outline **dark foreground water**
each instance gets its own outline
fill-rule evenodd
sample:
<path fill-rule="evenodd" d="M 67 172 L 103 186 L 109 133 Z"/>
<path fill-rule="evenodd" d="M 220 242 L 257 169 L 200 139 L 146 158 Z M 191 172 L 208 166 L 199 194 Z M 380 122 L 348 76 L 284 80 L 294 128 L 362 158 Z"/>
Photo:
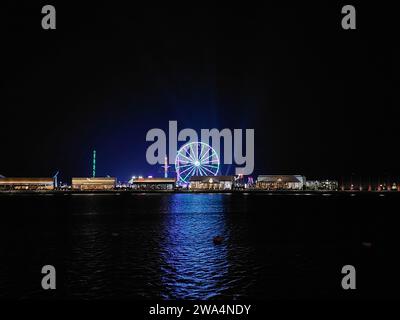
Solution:
<path fill-rule="evenodd" d="M 381 195 L 377 194 L 295 195 L 241 194 L 133 194 L 87 195 L 83 194 L 31 195 L 0 195 L 0 298 L 142 299 L 258 299 L 281 298 L 337 298 L 398 297 L 398 270 L 399 238 L 397 218 L 400 193 Z M 41 267 L 46 264 L 55 265 L 57 272 L 57 291 L 45 291 L 41 289 Z M 357 290 L 349 292 L 341 289 L 342 267 L 348 264 L 355 265 L 357 272 Z M 226 240 L 220 245 L 213 244 L 212 237 L 222 235 Z"/>

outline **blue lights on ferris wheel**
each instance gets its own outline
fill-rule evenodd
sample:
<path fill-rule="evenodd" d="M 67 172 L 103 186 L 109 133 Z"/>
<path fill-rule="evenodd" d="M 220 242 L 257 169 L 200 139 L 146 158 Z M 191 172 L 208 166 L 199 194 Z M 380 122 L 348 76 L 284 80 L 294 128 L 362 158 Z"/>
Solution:
<path fill-rule="evenodd" d="M 208 144 L 201 142 L 191 142 L 182 146 L 177 153 L 175 160 L 175 167 L 177 175 L 177 180 L 178 184 L 187 184 L 191 176 L 216 176 L 218 173 L 220 164 L 219 157 L 215 150 Z"/>

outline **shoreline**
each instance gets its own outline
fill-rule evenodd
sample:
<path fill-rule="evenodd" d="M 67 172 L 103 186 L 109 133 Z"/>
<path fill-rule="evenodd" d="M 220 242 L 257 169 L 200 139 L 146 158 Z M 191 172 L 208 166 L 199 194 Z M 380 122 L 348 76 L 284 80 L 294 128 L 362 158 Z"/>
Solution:
<path fill-rule="evenodd" d="M 208 194 L 212 193 L 219 194 L 244 194 L 242 195 L 255 194 L 280 195 L 352 195 L 359 194 L 357 195 L 376 194 L 400 194 L 400 192 L 394 191 L 371 191 L 347 190 L 343 191 L 333 190 L 0 190 L 0 195 L 21 194 L 33 195 L 42 194 L 57 195 L 64 194 L 62 195 L 77 194 L 90 194 L 94 195 L 109 194 L 121 195 L 122 194 Z"/>

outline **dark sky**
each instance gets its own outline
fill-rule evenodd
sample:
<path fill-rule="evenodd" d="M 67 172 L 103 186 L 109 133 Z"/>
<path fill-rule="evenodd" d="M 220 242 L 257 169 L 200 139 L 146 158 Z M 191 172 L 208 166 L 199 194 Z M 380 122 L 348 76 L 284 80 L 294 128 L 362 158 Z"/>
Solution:
<path fill-rule="evenodd" d="M 357 30 L 346 31 L 341 28 L 341 7 L 348 3 L 280 5 L 266 1 L 260 7 L 184 7 L 124 5 L 111 2 L 86 7 L 79 3 L 33 2 L 26 6 L 17 2 L 8 6 L 2 3 L 1 52 L 1 134 L 0 174 L 7 176 L 49 176 L 59 169 L 63 179 L 91 174 L 91 149 L 96 148 L 98 157 L 98 175 L 111 175 L 127 181 L 131 175 L 162 175 L 160 167 L 146 164 L 146 134 L 149 129 L 158 127 L 167 130 L 169 120 L 177 120 L 179 128 L 232 128 L 255 128 L 255 173 L 285 173 L 304 174 L 311 178 L 339 177 L 352 175 L 399 176 L 399 159 L 397 155 L 399 132 L 398 111 L 394 108 L 393 59 L 398 35 L 394 36 L 391 9 L 383 5 L 357 5 Z M 52 3 L 57 9 L 57 30 L 41 29 L 41 7 Z"/>

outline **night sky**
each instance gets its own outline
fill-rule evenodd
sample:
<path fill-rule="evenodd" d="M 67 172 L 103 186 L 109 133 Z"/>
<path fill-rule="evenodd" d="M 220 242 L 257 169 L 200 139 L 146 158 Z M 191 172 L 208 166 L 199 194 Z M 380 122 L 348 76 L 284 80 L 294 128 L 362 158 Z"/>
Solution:
<path fill-rule="evenodd" d="M 147 131 L 153 128 L 168 129 L 168 120 L 178 120 L 178 129 L 225 128 L 255 128 L 255 174 L 303 174 L 310 178 L 338 178 L 351 175 L 400 177 L 398 156 L 399 118 L 393 99 L 394 42 L 398 42 L 390 17 L 392 10 L 375 2 L 368 7 L 357 4 L 357 30 L 342 30 L 341 25 L 341 7 L 349 3 L 278 5 L 266 1 L 260 7 L 185 7 L 124 5 L 111 2 L 85 7 L 81 3 L 31 2 L 28 7 L 18 1 L 11 5 L 2 4 L 1 49 L 1 140 L 0 173 L 5 176 L 52 176 L 58 169 L 63 180 L 67 181 L 73 176 L 89 176 L 91 172 L 91 151 L 97 149 L 97 175 L 110 175 L 126 181 L 133 175 L 163 175 L 160 167 L 146 164 L 145 152 L 150 143 L 145 141 Z M 46 4 L 55 5 L 57 12 L 57 30 L 41 29 L 41 7 Z M 223 168 L 224 173 L 233 173 L 233 168 Z"/>

